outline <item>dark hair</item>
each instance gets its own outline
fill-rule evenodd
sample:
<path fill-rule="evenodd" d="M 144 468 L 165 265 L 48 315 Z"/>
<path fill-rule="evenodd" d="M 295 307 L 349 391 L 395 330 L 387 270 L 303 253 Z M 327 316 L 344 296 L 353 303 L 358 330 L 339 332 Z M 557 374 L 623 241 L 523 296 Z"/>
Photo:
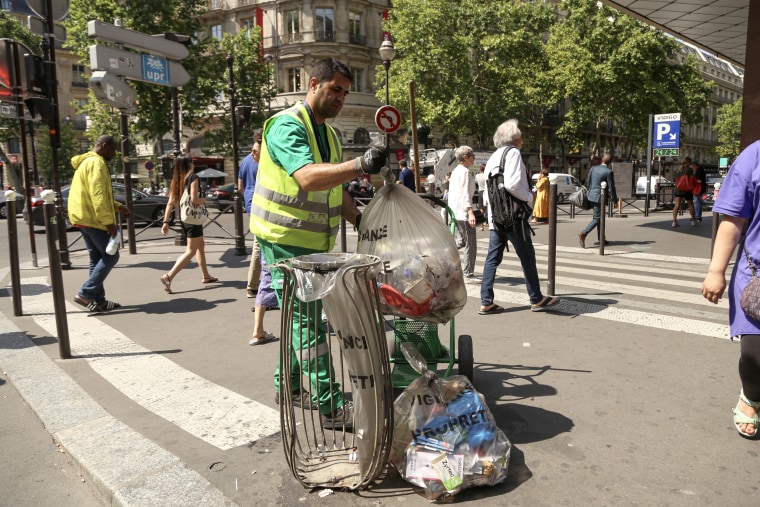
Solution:
<path fill-rule="evenodd" d="M 408 165 L 407 160 L 405 159 L 403 159 L 399 161 L 399 165 L 402 167 L 407 167 Z"/>
<path fill-rule="evenodd" d="M 102 135 L 97 138 L 95 142 L 94 147 L 96 149 L 101 146 L 103 146 L 111 144 L 116 145 L 116 141 L 114 137 L 110 135 Z"/>
<path fill-rule="evenodd" d="M 174 159 L 173 174 L 170 186 L 169 196 L 174 198 L 178 203 L 185 185 L 187 177 L 190 175 L 190 169 L 192 162 L 191 156 L 179 156 Z"/>
<path fill-rule="evenodd" d="M 312 68 L 310 78 L 316 78 L 320 84 L 321 83 L 331 80 L 337 72 L 347 78 L 352 83 L 354 82 L 354 78 L 349 68 L 345 64 L 334 58 L 326 58 L 316 62 Z"/>

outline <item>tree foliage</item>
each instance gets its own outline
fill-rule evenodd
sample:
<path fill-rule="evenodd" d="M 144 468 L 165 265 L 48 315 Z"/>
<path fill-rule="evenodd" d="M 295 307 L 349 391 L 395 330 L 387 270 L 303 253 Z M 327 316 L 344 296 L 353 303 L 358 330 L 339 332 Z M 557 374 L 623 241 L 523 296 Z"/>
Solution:
<path fill-rule="evenodd" d="M 68 122 L 62 122 L 60 130 L 60 147 L 57 152 L 58 158 L 59 173 L 61 182 L 66 182 L 72 178 L 74 170 L 70 162 L 72 157 L 79 154 L 79 148 L 75 132 L 72 125 Z M 39 135 L 35 138 L 35 142 L 37 150 L 37 167 L 40 174 L 48 184 L 53 182 L 52 162 L 50 142 L 50 135 Z"/>
<path fill-rule="evenodd" d="M 626 145 L 626 151 L 645 146 L 649 114 L 681 112 L 686 122 L 701 121 L 701 108 L 706 106 L 712 84 L 702 79 L 693 59 L 679 65 L 676 57 L 680 46 L 675 40 L 630 17 L 592 0 L 563 0 L 559 15 L 547 4 L 521 0 L 502 2 L 467 0 L 396 0 L 384 28 L 392 34 L 398 57 L 390 67 L 390 99 L 400 109 L 408 111 L 407 82 L 415 80 L 417 121 L 437 125 L 454 135 L 469 134 L 477 137 L 481 147 L 488 146 L 496 125 L 513 116 L 535 128 L 535 135 L 540 137 L 549 112 L 556 113 L 556 136 L 569 152 L 577 152 L 586 141 L 584 132 L 616 128 Z M 601 146 L 599 134 L 590 147 L 593 153 L 614 148 Z M 384 70 L 378 69 L 378 85 L 382 84 Z M 544 149 L 543 139 L 539 139 L 538 150 Z M 377 95 L 382 101 L 384 92 L 381 88 Z"/>
<path fill-rule="evenodd" d="M 257 113 L 263 110 L 265 100 L 256 84 L 261 82 L 261 76 L 267 76 L 266 65 L 253 47 L 259 48 L 259 33 L 253 30 L 250 40 L 243 41 L 241 34 L 224 38 L 236 42 L 226 44 L 210 37 L 200 22 L 200 15 L 208 10 L 208 0 L 143 0 L 139 2 L 126 2 L 120 6 L 111 0 L 71 0 L 70 18 L 66 24 L 69 35 L 67 46 L 78 55 L 83 63 L 89 64 L 88 48 L 93 42 L 87 35 L 87 22 L 94 19 L 112 23 L 114 19 L 121 19 L 124 27 L 142 33 L 170 32 L 192 36 L 192 43 L 189 47 L 190 56 L 179 63 L 190 73 L 191 80 L 178 89 L 182 124 L 197 131 L 210 130 L 211 149 L 230 154 L 231 135 L 228 97 L 224 94 L 227 88 L 226 58 L 228 50 L 242 53 L 234 56 L 236 69 L 246 69 L 242 76 L 255 76 L 249 87 L 246 80 L 237 81 L 238 103 L 253 105 Z M 172 131 L 171 87 L 139 82 L 129 81 L 137 96 L 137 112 L 130 116 L 130 137 L 138 142 L 154 143 L 161 147 L 160 139 Z M 118 133 L 118 112 L 94 99 L 91 91 L 89 104 L 82 110 L 92 119 L 92 128 L 88 130 L 87 137 L 94 138 L 104 133 Z"/>
<path fill-rule="evenodd" d="M 389 94 L 392 102 L 403 111 L 408 111 L 408 82 L 415 80 L 416 109 L 418 121 L 438 125 L 446 131 L 455 135 L 468 134 L 476 136 L 481 146 L 486 147 L 498 123 L 516 115 L 526 115 L 531 109 L 525 98 L 530 97 L 539 104 L 546 88 L 541 70 L 544 65 L 542 38 L 554 19 L 551 8 L 541 3 L 523 2 L 479 2 L 471 0 L 452 0 L 444 3 L 434 0 L 396 0 L 384 27 L 393 35 L 397 56 L 392 63 L 389 74 Z M 384 69 L 377 73 L 379 80 L 384 80 Z M 384 90 L 379 90 L 378 99 L 384 94 Z"/>
<path fill-rule="evenodd" d="M 743 100 L 740 99 L 735 102 L 730 104 L 725 104 L 718 109 L 716 122 L 714 128 L 718 134 L 718 143 L 715 149 L 717 154 L 722 157 L 728 157 L 730 163 L 734 160 L 740 152 L 741 131 Z"/>
<path fill-rule="evenodd" d="M 563 16 L 553 27 L 547 43 L 551 67 L 551 75 L 560 89 L 559 98 L 566 98 L 565 109 L 557 134 L 574 152 L 583 142 L 583 130 L 593 130 L 598 134 L 591 147 L 591 153 L 601 153 L 605 147 L 600 146 L 599 133 L 606 127 L 614 127 L 628 144 L 628 152 L 634 146 L 646 146 L 649 114 L 680 112 L 686 122 L 701 121 L 701 109 L 706 106 L 712 84 L 701 78 L 695 62 L 689 58 L 683 65 L 678 63 L 676 56 L 680 46 L 675 40 L 652 28 L 603 4 L 587 0 L 564 0 L 560 5 Z"/>

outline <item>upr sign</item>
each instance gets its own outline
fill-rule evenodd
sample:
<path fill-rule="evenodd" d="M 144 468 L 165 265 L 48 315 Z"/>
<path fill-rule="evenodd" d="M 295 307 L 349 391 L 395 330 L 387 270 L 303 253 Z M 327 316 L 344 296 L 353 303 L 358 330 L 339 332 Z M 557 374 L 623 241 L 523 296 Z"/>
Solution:
<path fill-rule="evenodd" d="M 654 135 L 653 148 L 680 148 L 680 119 L 681 113 L 672 113 L 669 114 L 654 115 Z"/>

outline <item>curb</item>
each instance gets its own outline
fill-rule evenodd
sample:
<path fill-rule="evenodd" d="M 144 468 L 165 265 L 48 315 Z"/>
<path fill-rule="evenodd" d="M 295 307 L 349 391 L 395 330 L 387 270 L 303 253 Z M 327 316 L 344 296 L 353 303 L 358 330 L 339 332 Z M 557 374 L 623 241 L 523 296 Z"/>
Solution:
<path fill-rule="evenodd" d="M 108 505 L 131 507 L 200 505 L 207 506 L 236 506 L 209 482 L 175 456 L 111 416 L 65 373 L 18 328 L 3 315 L 0 318 L 0 335 L 2 339 L 0 350 L 0 365 L 8 378 L 39 418 L 52 437 L 68 453 L 72 460 Z"/>

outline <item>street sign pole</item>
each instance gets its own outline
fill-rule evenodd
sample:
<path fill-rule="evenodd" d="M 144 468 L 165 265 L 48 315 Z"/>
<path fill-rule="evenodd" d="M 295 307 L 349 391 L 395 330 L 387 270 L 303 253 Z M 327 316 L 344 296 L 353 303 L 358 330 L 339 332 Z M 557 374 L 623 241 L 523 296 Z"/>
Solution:
<path fill-rule="evenodd" d="M 19 105 L 19 121 L 20 137 L 22 153 L 22 174 L 24 189 L 24 201 L 28 213 L 30 213 L 31 207 L 31 197 L 33 194 L 26 137 L 27 130 L 23 112 L 23 106 Z M 13 53 L 15 77 L 15 85 L 14 89 L 17 101 L 21 104 L 22 95 L 21 76 L 19 52 L 19 44 L 13 44 Z M 32 263 L 34 267 L 38 267 L 37 259 L 36 242 L 34 232 L 34 224 L 30 216 L 28 223 L 30 241 L 30 250 L 32 257 Z"/>
<path fill-rule="evenodd" d="M 47 87 L 49 94 L 51 115 L 48 121 L 51 151 L 51 160 L 54 190 L 56 194 L 55 200 L 60 261 L 62 269 L 70 269 L 71 265 L 67 243 L 66 224 L 61 191 L 61 179 L 58 155 L 60 148 L 60 119 L 58 103 L 57 80 L 55 49 L 55 37 L 54 32 L 55 28 L 53 12 L 52 0 L 45 0 L 46 16 L 48 28 L 48 32 L 43 40 L 43 50 L 46 54 L 46 67 Z"/>
<path fill-rule="evenodd" d="M 229 53 L 226 58 L 229 76 L 228 89 L 230 103 L 231 125 L 234 176 L 235 224 L 235 255 L 246 255 L 245 241 L 243 230 L 243 202 L 242 189 L 238 188 L 239 163 L 238 150 L 237 127 L 236 102 L 233 64 L 234 60 L 233 54 Z"/>
<path fill-rule="evenodd" d="M 647 173 L 646 176 L 647 180 L 646 185 L 646 190 L 644 212 L 644 216 L 648 217 L 651 187 L 652 159 L 653 126 L 653 116 L 651 113 L 648 120 L 648 140 L 646 160 L 646 169 Z"/>

